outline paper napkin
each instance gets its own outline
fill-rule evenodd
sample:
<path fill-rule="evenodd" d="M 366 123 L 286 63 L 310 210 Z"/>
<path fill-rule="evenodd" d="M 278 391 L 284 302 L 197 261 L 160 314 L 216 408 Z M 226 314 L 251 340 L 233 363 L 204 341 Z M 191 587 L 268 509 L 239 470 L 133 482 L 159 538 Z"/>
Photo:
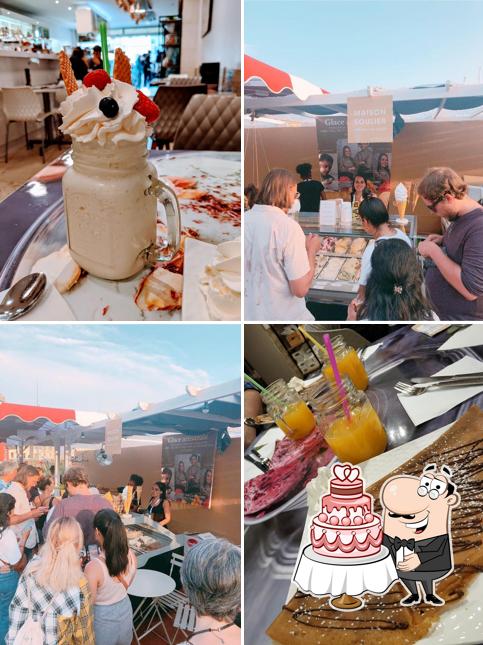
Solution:
<path fill-rule="evenodd" d="M 398 394 L 399 401 L 407 413 L 414 425 L 417 426 L 427 421 L 435 418 L 443 414 L 464 401 L 483 392 L 483 386 L 461 386 L 463 387 L 443 388 L 432 391 L 416 396 L 407 396 Z M 445 376 L 471 373 L 475 373 L 483 371 L 483 362 L 470 357 L 465 357 L 433 375 L 434 376 Z"/>
<path fill-rule="evenodd" d="M 444 344 L 439 347 L 439 351 L 445 351 L 462 348 L 483 345 L 483 325 L 479 324 L 474 324 L 464 328 L 460 331 L 455 332 Z"/>

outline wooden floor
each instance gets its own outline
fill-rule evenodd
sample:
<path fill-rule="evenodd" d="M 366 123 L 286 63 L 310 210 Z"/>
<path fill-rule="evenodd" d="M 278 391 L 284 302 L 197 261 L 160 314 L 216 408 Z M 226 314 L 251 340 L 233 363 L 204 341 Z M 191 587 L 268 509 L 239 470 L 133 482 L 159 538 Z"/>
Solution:
<path fill-rule="evenodd" d="M 43 167 L 42 158 L 39 153 L 39 146 L 35 145 L 33 149 L 27 150 L 25 145 L 16 150 L 12 150 L 10 154 L 8 163 L 5 163 L 3 152 L 0 158 L 0 202 L 13 192 L 27 181 Z M 57 145 L 52 145 L 46 149 L 46 163 L 49 163 L 61 154 L 67 149 L 64 145 L 60 151 Z"/>

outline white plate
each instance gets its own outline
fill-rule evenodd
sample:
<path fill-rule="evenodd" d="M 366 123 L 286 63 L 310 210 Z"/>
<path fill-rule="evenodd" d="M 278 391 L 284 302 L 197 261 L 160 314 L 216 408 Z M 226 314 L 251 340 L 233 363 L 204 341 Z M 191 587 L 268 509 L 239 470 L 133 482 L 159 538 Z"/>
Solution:
<path fill-rule="evenodd" d="M 149 320 L 181 320 L 181 312 L 141 311 L 133 300 L 141 281 L 148 272 L 144 271 L 133 278 L 123 281 L 108 281 L 87 275 L 69 292 L 63 296 L 76 320 L 132 321 Z M 157 170 L 159 176 L 177 177 L 197 179 L 197 188 L 208 191 L 209 195 L 228 203 L 237 204 L 240 198 L 241 165 L 237 153 L 221 153 L 195 153 L 175 154 L 151 159 Z M 41 221 L 35 233 L 29 232 L 31 238 L 25 246 L 20 245 L 22 255 L 13 278 L 13 282 L 32 272 L 36 262 L 41 258 L 61 248 L 66 244 L 65 222 L 62 202 L 57 208 L 53 208 L 48 216 Z M 224 212 L 215 217 L 209 214 L 207 205 L 201 201 L 181 199 L 182 225 L 196 234 L 200 240 L 213 244 L 240 237 L 240 220 L 236 217 L 224 216 Z M 72 320 L 59 316 L 58 320 Z M 165 213 L 158 212 L 162 220 Z"/>
<path fill-rule="evenodd" d="M 247 527 L 263 523 L 271 519 L 281 513 L 307 506 L 307 497 L 306 490 L 303 489 L 276 508 L 266 513 L 262 517 L 250 518 L 245 516 L 244 523 Z M 253 447 L 257 448 L 261 455 L 267 458 L 271 458 L 274 452 L 276 441 L 285 438 L 283 431 L 277 425 L 267 431 Z M 245 482 L 263 473 L 255 465 L 244 459 L 244 482 Z M 336 458 L 334 457 L 330 464 L 335 463 Z"/>
<path fill-rule="evenodd" d="M 442 613 L 438 622 L 427 637 L 418 641 L 418 645 L 454 645 L 461 643 L 476 645 L 480 645 L 482 641 L 481 635 L 483 631 L 482 601 L 483 593 L 483 575 L 479 574 L 469 587 L 463 601 L 458 604 L 452 605 L 450 610 Z M 362 476 L 368 487 L 380 479 L 389 475 L 398 467 L 438 439 L 453 424 L 450 424 L 431 433 L 400 446 L 358 465 L 361 470 Z M 316 499 L 309 501 L 310 507 L 308 511 L 306 521 L 297 559 L 298 560 L 304 547 L 310 542 L 310 525 L 313 515 L 321 509 L 316 507 Z M 293 596 L 297 589 L 292 583 L 288 592 L 287 601 Z"/>

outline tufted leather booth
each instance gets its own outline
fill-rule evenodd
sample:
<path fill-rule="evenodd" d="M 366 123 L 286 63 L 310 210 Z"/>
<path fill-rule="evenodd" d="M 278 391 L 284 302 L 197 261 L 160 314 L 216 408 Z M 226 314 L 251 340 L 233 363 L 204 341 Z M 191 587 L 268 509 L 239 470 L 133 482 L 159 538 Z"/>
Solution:
<path fill-rule="evenodd" d="M 174 149 L 236 151 L 241 151 L 241 98 L 234 96 L 212 95 L 195 95 L 191 99 L 182 116 L 174 141 Z"/>
<path fill-rule="evenodd" d="M 196 94 L 206 94 L 208 87 L 204 84 L 197 84 L 195 85 L 163 85 L 159 87 L 154 98 L 154 101 L 160 109 L 161 113 L 159 118 L 154 127 L 154 135 L 159 147 L 167 146 L 173 141 L 182 115 L 192 96 Z"/>

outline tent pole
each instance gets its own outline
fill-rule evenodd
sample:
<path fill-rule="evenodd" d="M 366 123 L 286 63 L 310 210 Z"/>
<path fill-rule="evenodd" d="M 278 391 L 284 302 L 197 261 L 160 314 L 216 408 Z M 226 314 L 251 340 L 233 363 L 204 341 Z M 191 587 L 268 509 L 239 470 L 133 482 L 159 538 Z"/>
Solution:
<path fill-rule="evenodd" d="M 55 483 L 57 487 L 60 483 L 60 471 L 59 473 L 60 465 L 60 446 L 56 444 L 55 449 Z"/>

